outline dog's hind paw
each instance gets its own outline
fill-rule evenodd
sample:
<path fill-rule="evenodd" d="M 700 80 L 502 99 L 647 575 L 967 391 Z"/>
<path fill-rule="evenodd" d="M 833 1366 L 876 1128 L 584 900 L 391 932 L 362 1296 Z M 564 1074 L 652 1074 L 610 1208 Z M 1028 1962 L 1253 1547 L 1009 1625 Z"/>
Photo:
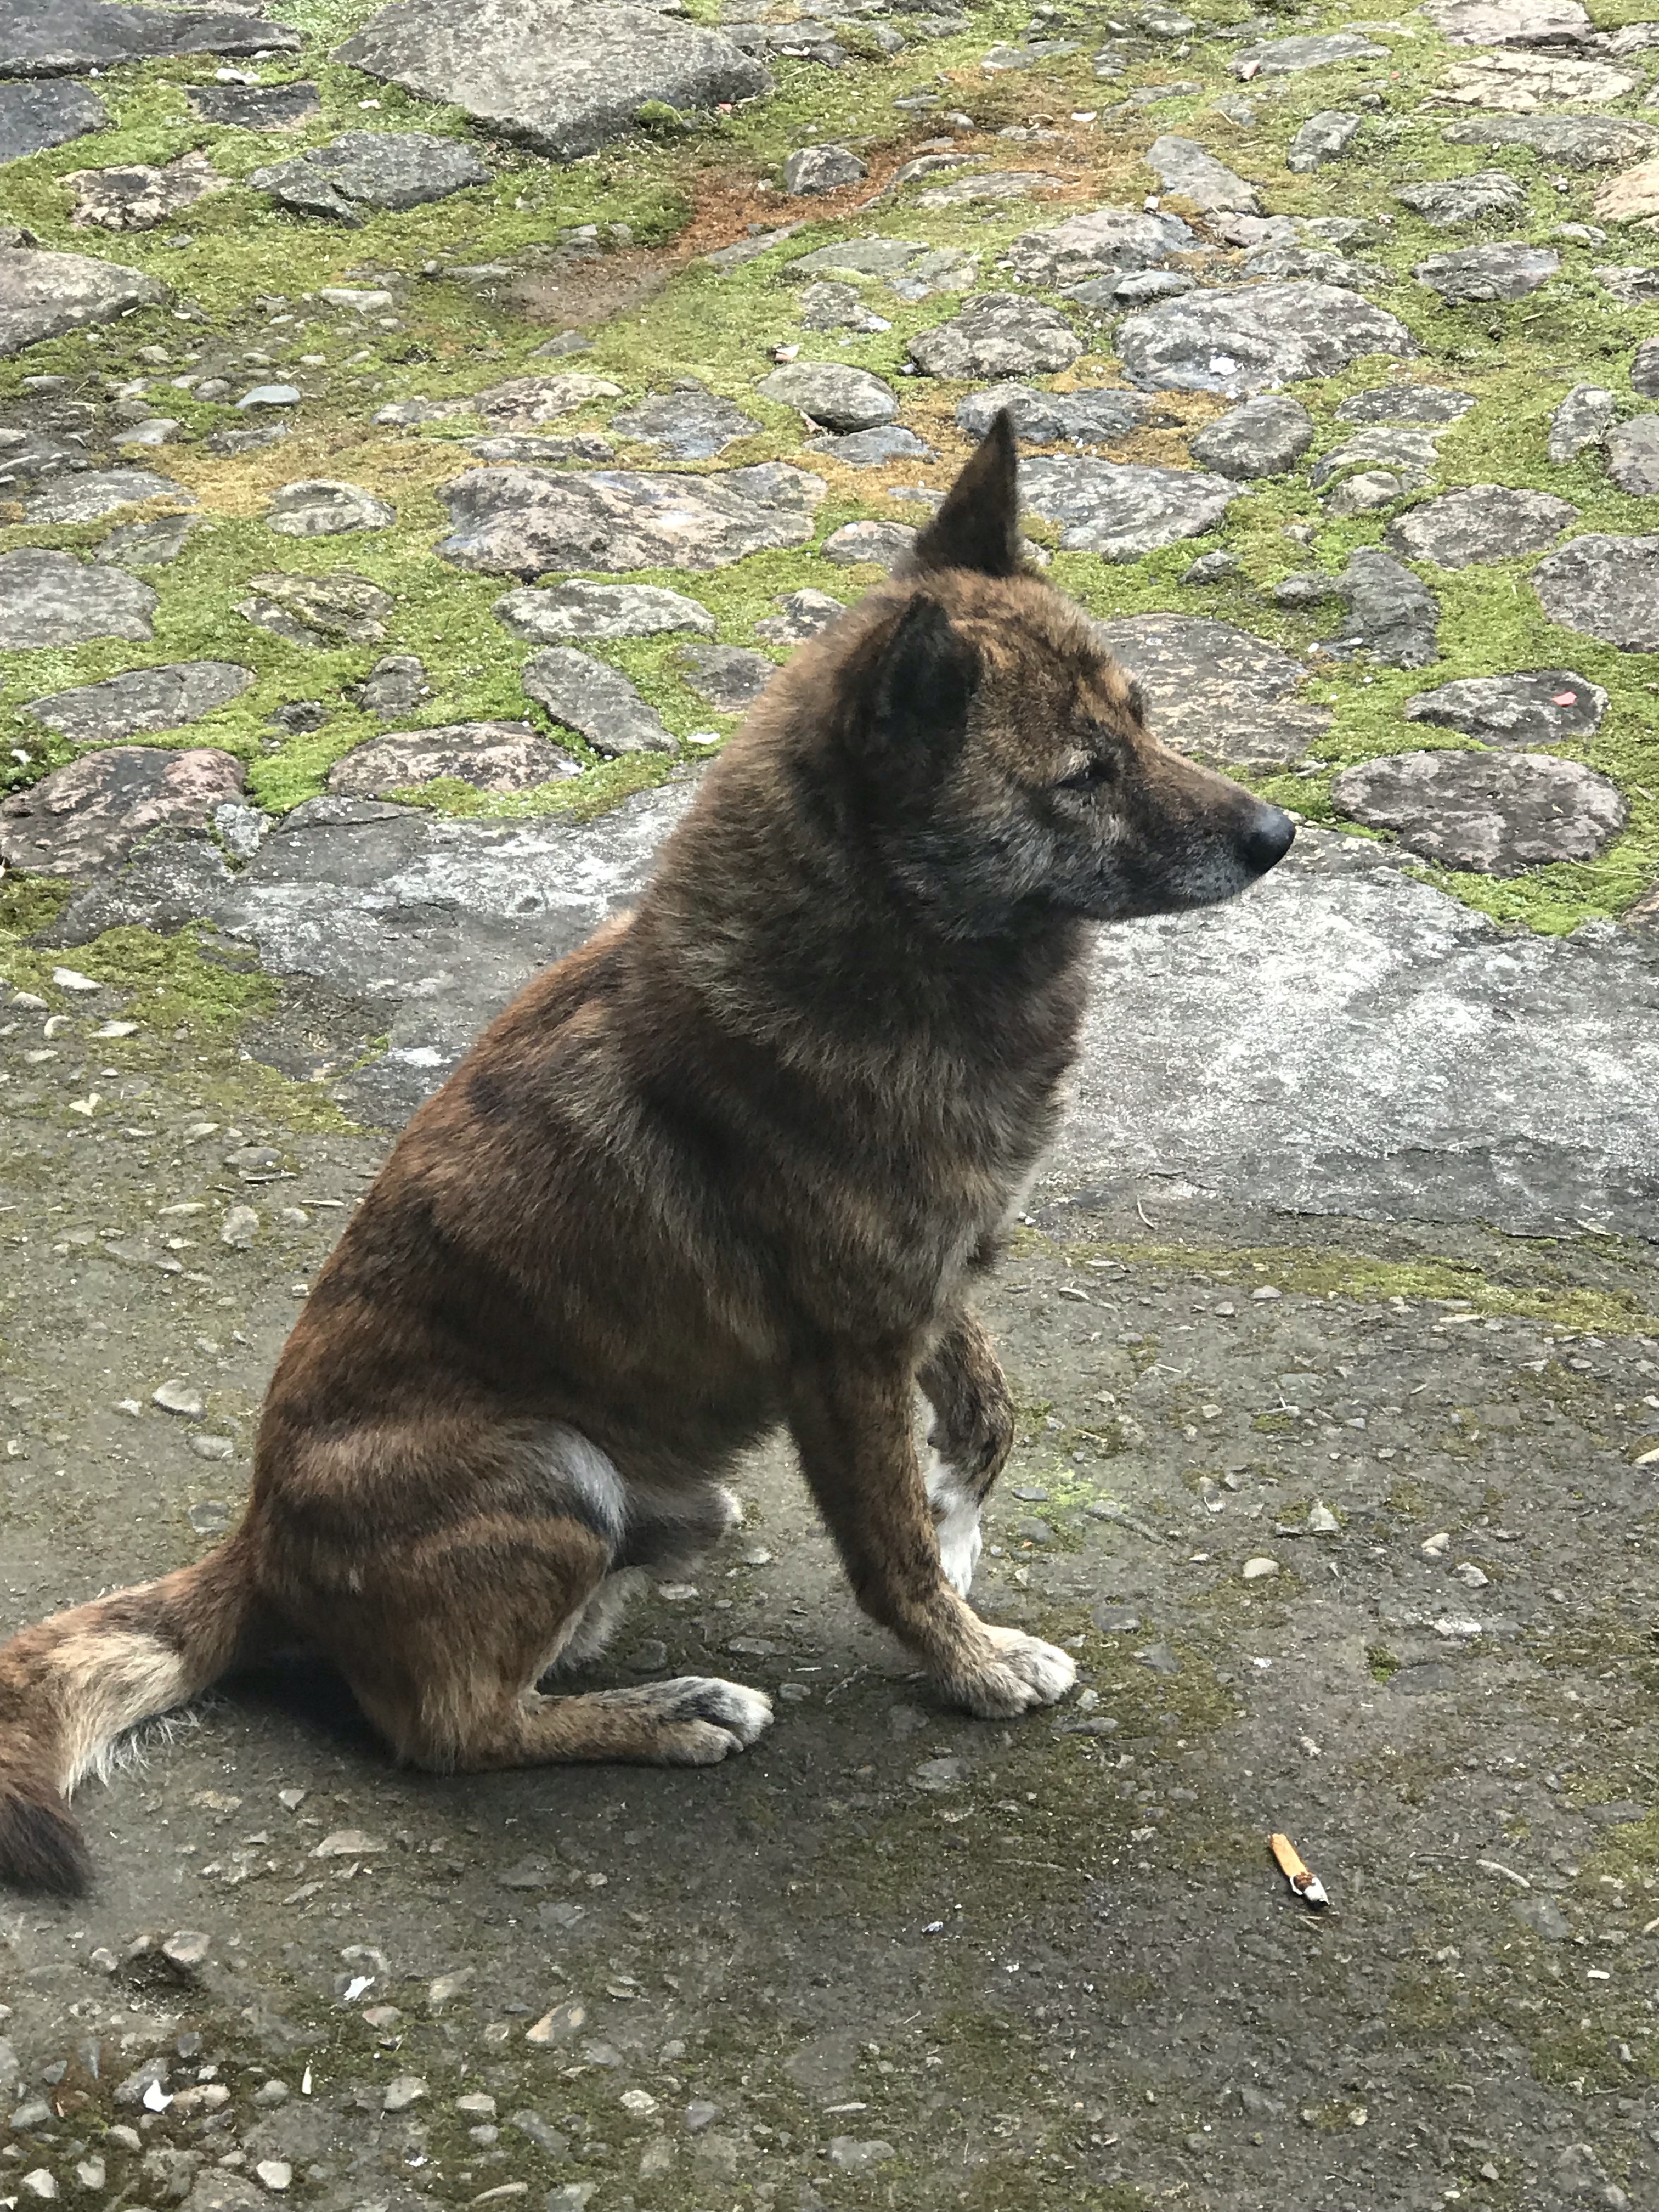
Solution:
<path fill-rule="evenodd" d="M 1076 1665 L 1067 1652 L 1017 1630 L 981 1624 L 995 1650 L 995 1662 L 977 1674 L 942 1686 L 971 1713 L 981 1718 L 1012 1718 L 1041 1705 L 1054 1704 L 1066 1694 L 1076 1680 Z"/>
<path fill-rule="evenodd" d="M 660 1756 L 666 1764 L 710 1764 L 752 1745 L 774 1719 L 772 1701 L 759 1691 L 717 1678 L 684 1677 L 650 1686 L 646 1694 L 660 1725 Z"/>

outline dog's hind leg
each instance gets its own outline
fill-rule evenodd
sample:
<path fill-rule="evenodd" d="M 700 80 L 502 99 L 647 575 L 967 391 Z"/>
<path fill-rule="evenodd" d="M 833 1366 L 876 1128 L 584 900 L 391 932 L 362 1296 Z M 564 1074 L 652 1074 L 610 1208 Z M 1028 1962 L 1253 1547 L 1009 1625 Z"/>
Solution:
<path fill-rule="evenodd" d="M 1004 1376 L 988 1334 L 976 1316 L 965 1308 L 958 1310 L 919 1371 L 918 1382 L 935 1415 L 928 1437 L 931 1455 L 926 1474 L 927 1490 L 935 1522 L 942 1567 L 946 1580 L 960 1596 L 967 1597 L 981 1547 L 981 1508 L 1008 1458 L 1014 1431 L 1012 1407 Z"/>

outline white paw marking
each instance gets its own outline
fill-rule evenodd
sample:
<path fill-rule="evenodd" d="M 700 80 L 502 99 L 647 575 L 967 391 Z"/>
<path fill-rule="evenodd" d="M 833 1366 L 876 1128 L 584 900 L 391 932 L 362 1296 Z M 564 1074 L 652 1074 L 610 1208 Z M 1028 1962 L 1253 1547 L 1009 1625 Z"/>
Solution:
<path fill-rule="evenodd" d="M 969 1594 L 982 1547 L 980 1506 L 967 1491 L 956 1470 L 935 1453 L 927 1472 L 927 1495 L 934 1510 L 942 1571 L 948 1584 L 964 1599 Z"/>
<path fill-rule="evenodd" d="M 985 1631 L 996 1646 L 1000 1662 L 1033 1691 L 1035 1703 L 1054 1704 L 1074 1686 L 1077 1671 L 1075 1662 L 1067 1652 L 1017 1630 L 985 1624 Z"/>

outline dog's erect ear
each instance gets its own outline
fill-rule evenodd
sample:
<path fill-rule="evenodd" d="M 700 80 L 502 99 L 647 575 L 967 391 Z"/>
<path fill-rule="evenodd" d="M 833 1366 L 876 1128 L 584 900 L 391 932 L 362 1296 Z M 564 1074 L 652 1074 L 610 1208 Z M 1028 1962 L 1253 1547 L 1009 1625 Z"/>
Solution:
<path fill-rule="evenodd" d="M 870 734 L 890 759 L 915 765 L 932 761 L 958 744 L 980 672 L 978 657 L 972 646 L 956 631 L 944 606 L 924 592 L 913 599 L 901 614 L 881 651 L 871 696 Z"/>
<path fill-rule="evenodd" d="M 1022 572 L 1017 480 L 1017 441 L 1011 412 L 1004 408 L 995 416 L 983 441 L 961 472 L 934 518 L 915 542 L 909 565 L 913 571 L 964 569 L 995 577 L 1011 576 Z"/>

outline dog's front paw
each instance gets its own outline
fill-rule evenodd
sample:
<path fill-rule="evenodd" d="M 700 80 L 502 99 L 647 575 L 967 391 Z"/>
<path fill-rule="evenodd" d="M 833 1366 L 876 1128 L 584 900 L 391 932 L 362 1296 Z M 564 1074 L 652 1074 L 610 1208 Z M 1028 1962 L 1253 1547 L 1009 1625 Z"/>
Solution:
<path fill-rule="evenodd" d="M 1066 1652 L 1017 1630 L 981 1624 L 996 1655 L 994 1662 L 974 1674 L 943 1686 L 968 1711 L 981 1719 L 1016 1717 L 1040 1705 L 1054 1704 L 1069 1691 L 1076 1680 L 1076 1664 Z"/>

